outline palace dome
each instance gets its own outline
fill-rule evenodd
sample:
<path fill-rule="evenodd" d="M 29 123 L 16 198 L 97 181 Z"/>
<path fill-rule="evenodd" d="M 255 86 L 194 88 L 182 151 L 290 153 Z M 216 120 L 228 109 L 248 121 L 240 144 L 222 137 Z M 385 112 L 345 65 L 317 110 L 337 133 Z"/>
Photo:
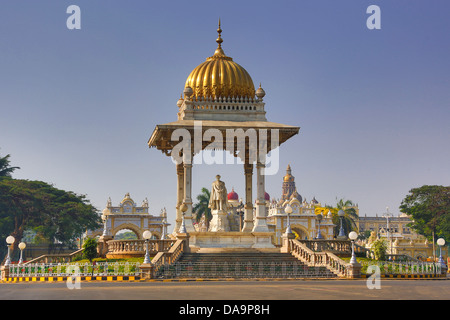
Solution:
<path fill-rule="evenodd" d="M 239 196 L 238 195 L 234 190 L 234 188 L 231 189 L 233 190 L 229 193 L 228 194 L 227 196 L 228 200 L 233 201 L 237 201 L 239 200 Z"/>
<path fill-rule="evenodd" d="M 293 182 L 295 178 L 294 177 L 291 173 L 291 168 L 289 164 L 286 171 L 286 174 L 283 179 L 284 182 Z"/>
<path fill-rule="evenodd" d="M 265 199 L 266 201 L 270 201 L 270 196 L 266 191 L 265 193 Z"/>
<path fill-rule="evenodd" d="M 217 31 L 219 35 L 217 39 L 218 47 L 215 51 L 214 55 L 208 58 L 191 72 L 186 81 L 185 86 L 192 88 L 194 97 L 236 97 L 255 98 L 255 88 L 252 79 L 247 71 L 230 57 L 226 56 L 221 46 L 222 41 L 221 34 L 220 21 Z"/>

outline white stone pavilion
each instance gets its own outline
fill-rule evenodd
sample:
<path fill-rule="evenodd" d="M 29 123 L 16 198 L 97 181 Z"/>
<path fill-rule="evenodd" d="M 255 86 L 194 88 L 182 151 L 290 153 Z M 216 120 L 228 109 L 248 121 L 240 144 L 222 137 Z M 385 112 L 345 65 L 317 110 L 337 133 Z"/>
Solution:
<path fill-rule="evenodd" d="M 267 223 L 267 209 L 265 195 L 265 177 L 266 155 L 271 151 L 299 132 L 299 127 L 270 122 L 266 118 L 265 104 L 263 100 L 265 93 L 261 86 L 256 91 L 252 79 L 247 71 L 230 57 L 226 56 L 222 48 L 220 21 L 217 42 L 218 46 L 213 55 L 194 69 L 187 78 L 182 96 L 178 101 L 178 117 L 176 121 L 156 126 L 148 142 L 148 147 L 158 149 L 168 156 L 179 159 L 176 166 L 177 182 L 176 223 L 174 233 L 178 233 L 183 221 L 182 203 L 186 209 L 184 216 L 184 226 L 190 237 L 190 246 L 195 247 L 272 248 L 271 238 L 273 234 L 269 229 Z M 240 158 L 244 164 L 245 193 L 244 222 L 239 232 L 219 229 L 214 232 L 208 231 L 204 232 L 196 231 L 193 225 L 192 206 L 192 160 L 194 155 L 205 149 L 218 149 L 230 151 L 231 147 L 234 156 Z M 256 182 L 257 190 L 254 216 L 254 202 L 252 198 L 253 168 L 256 167 Z M 190 140 L 186 147 L 180 151 L 179 133 L 187 134 Z M 240 140 L 239 133 L 243 133 L 244 139 Z M 201 138 L 199 144 L 197 138 L 199 133 Z M 230 136 L 230 132 L 236 134 Z"/>

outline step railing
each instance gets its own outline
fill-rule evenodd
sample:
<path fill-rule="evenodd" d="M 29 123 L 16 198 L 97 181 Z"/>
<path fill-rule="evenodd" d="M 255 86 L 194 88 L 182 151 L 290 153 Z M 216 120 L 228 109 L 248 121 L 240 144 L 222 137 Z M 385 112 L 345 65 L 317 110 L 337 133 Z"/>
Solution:
<path fill-rule="evenodd" d="M 303 244 L 310 249 L 316 252 L 325 252 L 323 251 L 331 252 L 335 254 L 344 254 L 351 255 L 352 249 L 352 245 L 350 240 L 335 240 L 337 239 L 329 240 L 324 240 L 326 239 L 320 240 L 317 239 L 313 240 L 297 240 Z M 365 256 L 369 258 L 373 258 L 375 256 L 371 250 L 357 244 L 354 245 L 355 254 L 359 256 Z"/>
<path fill-rule="evenodd" d="M 314 251 L 306 245 L 306 244 L 295 239 L 289 239 L 289 246 L 291 254 L 298 258 L 302 262 L 309 266 L 323 266 L 327 268 L 337 275 L 343 277 L 347 276 L 347 272 L 348 264 L 344 261 L 331 252 L 324 251 L 322 252 L 318 252 Z"/>
<path fill-rule="evenodd" d="M 175 241 L 168 251 L 164 252 L 158 252 L 151 262 L 152 266 L 153 266 L 152 271 L 152 277 L 156 277 L 163 266 L 169 266 L 174 264 L 180 258 L 183 253 L 185 249 L 185 241 L 179 239 Z"/>
<path fill-rule="evenodd" d="M 45 264 L 54 263 L 63 263 L 72 262 L 73 258 L 81 254 L 82 254 L 83 249 L 79 249 L 69 254 L 46 254 L 33 259 L 22 264 L 24 264 L 24 265 L 40 263 L 47 263 Z"/>

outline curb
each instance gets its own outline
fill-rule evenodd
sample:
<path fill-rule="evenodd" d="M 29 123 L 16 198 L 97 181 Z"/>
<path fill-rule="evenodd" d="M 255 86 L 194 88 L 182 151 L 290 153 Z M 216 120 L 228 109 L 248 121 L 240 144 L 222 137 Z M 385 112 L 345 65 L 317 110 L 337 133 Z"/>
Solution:
<path fill-rule="evenodd" d="M 21 283 L 30 282 L 51 283 L 73 281 L 77 280 L 83 282 L 160 282 L 164 283 L 171 282 L 209 282 L 214 281 L 222 282 L 245 281 L 265 282 L 282 281 L 297 281 L 320 280 L 336 281 L 337 280 L 364 280 L 370 277 L 371 275 L 362 274 L 360 278 L 353 279 L 337 277 L 335 278 L 268 278 L 185 278 L 163 279 L 143 279 L 139 276 L 85 276 L 77 277 L 73 276 L 55 277 L 9 277 L 4 280 L 0 281 L 0 283 Z M 385 279 L 417 279 L 440 280 L 450 280 L 450 279 L 444 275 L 436 275 L 422 274 L 420 275 L 379 275 Z"/>
<path fill-rule="evenodd" d="M 81 276 L 77 277 L 73 276 L 65 276 L 61 277 L 55 276 L 57 277 L 9 277 L 1 281 L 3 283 L 10 283 L 33 282 L 46 282 L 50 283 L 55 282 L 61 282 L 74 281 L 76 280 L 84 282 L 104 281 L 107 282 L 139 282 L 146 281 L 138 276 Z"/>

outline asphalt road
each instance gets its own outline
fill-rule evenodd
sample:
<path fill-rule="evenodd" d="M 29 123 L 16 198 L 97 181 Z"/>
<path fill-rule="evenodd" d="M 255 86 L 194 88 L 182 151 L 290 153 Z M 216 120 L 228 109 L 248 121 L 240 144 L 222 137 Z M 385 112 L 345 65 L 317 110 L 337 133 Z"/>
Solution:
<path fill-rule="evenodd" d="M 0 284 L 0 300 L 130 300 L 223 300 L 256 300 L 260 301 L 269 300 L 450 300 L 450 281 L 444 279 L 440 280 L 405 280 L 381 279 L 379 289 L 368 289 L 366 280 L 319 280 L 275 281 L 241 281 L 167 282 L 136 282 L 132 283 L 120 282 L 82 282 L 79 289 L 69 289 L 65 283 L 8 283 Z"/>

